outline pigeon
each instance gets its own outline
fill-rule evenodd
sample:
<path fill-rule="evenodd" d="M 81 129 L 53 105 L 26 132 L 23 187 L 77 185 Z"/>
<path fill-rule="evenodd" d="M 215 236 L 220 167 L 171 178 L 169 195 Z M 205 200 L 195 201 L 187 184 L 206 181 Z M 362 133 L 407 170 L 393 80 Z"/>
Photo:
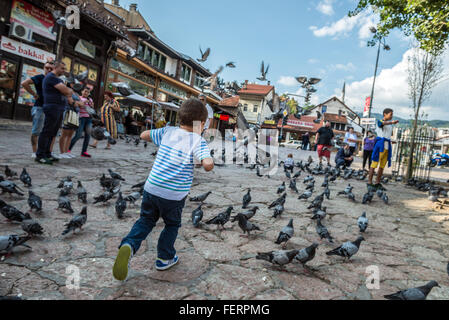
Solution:
<path fill-rule="evenodd" d="M 240 214 L 244 215 L 248 220 L 249 220 L 253 218 L 259 208 L 258 206 L 253 206 L 255 207 L 248 208 L 249 210 Z M 237 216 L 236 216 L 232 218 L 231 222 L 233 222 L 237 221 Z"/>
<path fill-rule="evenodd" d="M 358 219 L 357 223 L 361 233 L 364 233 L 366 230 L 368 226 L 368 218 L 366 216 L 366 212 L 363 212 L 362 216 L 358 218 Z"/>
<path fill-rule="evenodd" d="M 435 281 L 430 281 L 430 282 L 423 286 L 415 288 L 399 291 L 393 294 L 383 296 L 387 299 L 390 300 L 426 300 L 426 299 L 428 295 L 434 287 L 440 287 L 438 283 Z"/>
<path fill-rule="evenodd" d="M 77 192 L 78 201 L 79 199 L 82 203 L 87 204 L 87 192 L 85 188 L 82 185 L 81 181 L 78 181 Z"/>
<path fill-rule="evenodd" d="M 260 228 L 249 221 L 246 216 L 240 213 L 237 216 L 238 224 L 244 233 L 248 233 L 248 238 L 249 236 L 251 231 L 255 231 L 256 230 L 260 231 Z"/>
<path fill-rule="evenodd" d="M 281 230 L 276 241 L 275 240 L 275 244 L 282 244 L 283 242 L 283 247 L 284 249 L 286 245 L 289 240 L 293 237 L 294 231 L 293 223 L 293 219 L 290 219 L 289 224 Z"/>
<path fill-rule="evenodd" d="M 260 173 L 260 169 L 258 165 L 256 168 L 256 174 L 258 177 L 262 177 L 264 176 Z"/>
<path fill-rule="evenodd" d="M 129 202 L 134 205 L 135 202 L 140 199 L 141 195 L 139 192 L 134 192 L 128 196 L 123 199 L 128 202 Z"/>
<path fill-rule="evenodd" d="M 299 252 L 299 250 L 293 250 L 287 251 L 281 250 L 279 251 L 273 251 L 265 253 L 257 253 L 256 259 L 259 260 L 264 260 L 276 265 L 283 267 L 283 266 L 288 264 L 292 262 L 292 261 Z"/>
<path fill-rule="evenodd" d="M 148 145 L 147 141 L 144 141 L 144 145 L 143 143 L 145 150 L 148 146 Z"/>
<path fill-rule="evenodd" d="M 96 204 L 102 202 L 104 204 L 113 198 L 114 194 L 112 192 L 106 191 L 104 193 L 96 197 L 94 197 L 94 201 L 93 204 Z"/>
<path fill-rule="evenodd" d="M 63 231 L 62 235 L 66 235 L 67 234 L 71 231 L 75 232 L 76 228 L 81 230 L 83 225 L 86 223 L 87 219 L 87 207 L 83 207 L 81 213 L 73 217 L 69 223 L 65 224 L 66 229 Z"/>
<path fill-rule="evenodd" d="M 325 254 L 329 256 L 333 255 L 337 255 L 348 259 L 348 260 L 359 251 L 360 246 L 361 242 L 365 240 L 365 239 L 361 236 L 357 238 L 357 240 L 353 242 L 349 242 L 349 241 L 344 243 L 340 246 L 339 247 L 328 252 Z"/>
<path fill-rule="evenodd" d="M 69 199 L 63 191 L 62 189 L 61 191 L 58 200 L 58 209 L 61 209 L 64 213 L 64 211 L 68 211 L 69 213 L 73 214 L 74 212 L 71 206 L 70 200 Z"/>
<path fill-rule="evenodd" d="M 330 190 L 327 186 L 323 193 L 328 200 L 330 200 Z"/>
<path fill-rule="evenodd" d="M 274 207 L 274 212 L 272 218 L 276 218 L 275 219 L 280 216 L 281 216 L 284 211 L 284 206 L 283 204 L 279 204 Z"/>
<path fill-rule="evenodd" d="M 314 213 L 313 217 L 310 219 L 314 220 L 318 220 L 316 219 L 323 220 L 326 216 L 326 212 L 327 208 L 325 207 L 321 208 L 323 209 L 315 209 L 313 213 Z"/>
<path fill-rule="evenodd" d="M 297 193 L 299 193 L 299 189 L 298 191 L 296 184 L 296 180 L 295 179 L 291 179 L 293 180 L 290 180 L 290 184 L 289 188 L 293 191 Z"/>
<path fill-rule="evenodd" d="M 314 259 L 316 252 L 317 247 L 320 246 L 316 243 L 313 243 L 312 245 L 299 251 L 297 255 L 295 256 L 295 260 L 296 260 L 302 263 L 303 267 L 305 267 L 305 264 L 310 261 Z"/>
<path fill-rule="evenodd" d="M 289 171 L 288 172 L 286 169 L 285 174 L 288 179 L 291 179 L 291 175 Z"/>
<path fill-rule="evenodd" d="M 193 197 L 190 198 L 190 201 L 193 202 L 204 202 L 212 192 L 211 193 L 210 191 L 206 193 L 199 196 Z"/>
<path fill-rule="evenodd" d="M 140 189 L 144 187 L 146 183 L 146 181 L 144 181 L 142 182 L 132 186 L 131 188 L 134 189 L 138 188 Z"/>
<path fill-rule="evenodd" d="M 280 204 L 282 205 L 285 204 L 286 200 L 286 198 L 287 194 L 285 192 L 283 195 L 272 203 L 270 204 L 269 209 L 271 209 Z"/>
<path fill-rule="evenodd" d="M 308 209 L 312 209 L 313 208 L 317 209 L 321 209 L 322 202 L 324 201 L 324 196 L 322 195 L 320 195 L 316 197 L 308 207 Z"/>
<path fill-rule="evenodd" d="M 447 270 L 448 276 L 449 274 L 449 263 L 448 261 Z"/>
<path fill-rule="evenodd" d="M 119 175 L 120 174 L 114 172 L 110 169 L 108 169 L 108 171 L 112 179 L 120 180 L 123 181 L 127 181 Z"/>
<path fill-rule="evenodd" d="M 207 48 L 205 52 L 202 51 L 201 46 L 200 48 L 201 58 L 196 60 L 199 62 L 205 62 L 210 54 L 211 51 L 210 48 Z"/>
<path fill-rule="evenodd" d="M 29 190 L 29 194 L 28 201 L 27 201 L 31 211 L 34 210 L 37 212 L 43 211 L 42 210 L 42 201 L 40 197 L 33 193 L 33 191 Z"/>
<path fill-rule="evenodd" d="M 10 169 L 8 165 L 6 165 L 5 168 L 5 174 L 7 178 L 12 178 L 16 176 L 17 176 L 17 172 L 14 171 Z"/>
<path fill-rule="evenodd" d="M 2 215 L 10 221 L 14 221 L 21 222 L 24 220 L 31 219 L 31 216 L 27 213 L 23 213 L 14 207 L 7 204 L 2 200 L 0 198 L 0 211 Z"/>
<path fill-rule="evenodd" d="M 302 199 L 306 200 L 310 198 L 313 194 L 311 191 L 308 190 L 306 191 L 302 194 L 300 195 L 298 199 L 302 200 L 300 199 Z"/>
<path fill-rule="evenodd" d="M 23 168 L 23 170 L 20 176 L 20 181 L 22 181 L 26 187 L 32 187 L 32 180 L 28 173 L 27 172 L 25 168 Z"/>
<path fill-rule="evenodd" d="M 353 200 L 351 201 L 356 202 L 355 195 L 351 192 L 350 191 L 347 195 L 348 199 Z"/>
<path fill-rule="evenodd" d="M 256 78 L 261 81 L 267 81 L 267 78 L 266 77 L 268 73 L 269 68 L 269 64 L 265 70 L 264 63 L 264 61 L 262 61 L 261 68 L 261 77 Z"/>
<path fill-rule="evenodd" d="M 301 174 L 301 171 L 296 172 L 293 176 L 293 179 L 299 178 Z"/>
<path fill-rule="evenodd" d="M 32 248 L 24 243 L 31 239 L 31 238 L 32 237 L 28 236 L 8 235 L 10 236 L 0 236 L 0 253 L 5 254 L 10 254 L 12 251 L 14 247 L 23 246 L 24 246 L 31 249 Z"/>
<path fill-rule="evenodd" d="M 346 190 L 342 191 L 341 191 L 337 194 L 340 195 L 346 194 L 346 195 L 351 192 L 352 192 L 353 188 L 350 184 L 344 189 Z"/>
<path fill-rule="evenodd" d="M 307 176 L 304 180 L 304 182 L 302 183 L 306 184 L 312 181 L 314 181 L 314 177 L 312 176 Z"/>
<path fill-rule="evenodd" d="M 389 198 L 387 194 L 385 193 L 383 193 L 383 195 L 381 199 L 382 199 L 384 203 L 388 205 L 389 201 Z"/>
<path fill-rule="evenodd" d="M 24 194 L 19 191 L 24 191 L 18 187 L 15 183 L 8 180 L 4 180 L 3 178 L 1 179 L 0 180 L 0 188 L 2 191 L 2 193 L 15 194 L 19 194 L 17 195 L 23 196 Z"/>
<path fill-rule="evenodd" d="M 233 211 L 233 207 L 231 206 L 224 212 L 220 213 L 215 217 L 206 222 L 206 224 L 210 225 L 211 224 L 215 224 L 219 227 L 220 225 L 223 229 L 224 227 L 224 225 L 229 221 L 231 216 L 231 212 Z"/>
<path fill-rule="evenodd" d="M 384 193 L 381 189 L 378 189 L 376 193 L 379 198 L 381 199 Z"/>
<path fill-rule="evenodd" d="M 306 190 L 310 190 L 311 191 L 313 190 L 315 185 L 315 181 L 312 181 L 306 186 Z"/>
<path fill-rule="evenodd" d="M 366 193 L 363 197 L 362 204 L 371 203 L 373 199 L 374 193 L 370 192 Z"/>
<path fill-rule="evenodd" d="M 251 194 L 250 196 L 251 189 L 248 189 L 248 190 L 247 194 L 244 195 L 243 200 L 243 205 L 242 207 L 243 209 L 247 208 L 248 205 L 251 201 Z"/>
<path fill-rule="evenodd" d="M 107 178 L 104 173 L 100 179 L 100 185 L 104 188 L 102 189 L 111 190 L 114 188 L 115 188 L 120 185 L 120 181 L 116 179 L 112 178 Z"/>
<path fill-rule="evenodd" d="M 37 235 L 42 235 L 43 233 L 43 229 L 41 225 L 37 222 L 34 220 L 28 219 L 30 220 L 24 220 L 21 225 L 22 229 L 30 236 Z"/>
<path fill-rule="evenodd" d="M 278 187 L 277 194 L 282 194 L 284 191 L 285 193 L 286 187 L 285 181 L 284 181 L 281 186 Z"/>
<path fill-rule="evenodd" d="M 73 188 L 73 186 L 72 177 L 69 176 L 62 180 L 58 186 L 58 188 L 61 188 L 67 190 L 70 194 L 70 192 Z"/>
<path fill-rule="evenodd" d="M 197 228 L 203 217 L 203 213 L 202 208 L 203 204 L 200 204 L 198 208 L 193 211 L 192 214 L 191 219 L 192 217 L 192 222 L 193 226 Z"/>
<path fill-rule="evenodd" d="M 234 68 L 236 67 L 234 62 L 229 62 L 225 65 L 227 66 L 225 67 Z"/>
<path fill-rule="evenodd" d="M 119 192 L 119 195 L 115 204 L 115 210 L 116 214 L 119 219 L 122 219 L 127 206 L 127 202 L 123 199 L 122 194 L 123 193 Z"/>
<path fill-rule="evenodd" d="M 335 242 L 333 240 L 333 239 L 329 233 L 328 229 L 321 223 L 321 219 L 317 219 L 317 223 L 316 228 L 317 233 L 320 237 L 320 239 L 326 239 L 331 243 Z"/>

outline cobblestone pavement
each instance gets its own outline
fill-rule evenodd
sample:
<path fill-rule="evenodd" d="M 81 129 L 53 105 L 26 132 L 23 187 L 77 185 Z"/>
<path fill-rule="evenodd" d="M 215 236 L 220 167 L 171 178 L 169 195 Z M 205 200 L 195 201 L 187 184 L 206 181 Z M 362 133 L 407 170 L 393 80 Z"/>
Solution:
<path fill-rule="evenodd" d="M 129 230 L 140 214 L 138 206 L 127 208 L 127 218 L 118 221 L 114 211 L 114 200 L 108 205 L 92 205 L 93 197 L 101 192 L 98 177 L 110 167 L 126 178 L 121 190 L 126 194 L 133 184 L 143 181 L 147 176 L 154 158 L 151 153 L 156 149 L 151 145 L 146 149 L 121 141 L 110 151 L 104 149 L 104 143 L 100 142 L 97 150 L 90 150 L 94 158 L 64 160 L 52 167 L 36 165 L 31 159 L 28 132 L 4 130 L 0 130 L 0 166 L 7 164 L 20 173 L 25 166 L 33 179 L 33 190 L 44 199 L 44 211 L 40 214 L 31 214 L 44 228 L 45 234 L 28 242 L 33 249 L 19 249 L 10 256 L 0 261 L 0 295 L 21 295 L 27 299 L 305 299 L 383 299 L 383 295 L 402 289 L 425 284 L 429 280 L 437 280 L 441 287 L 433 290 L 427 299 L 449 299 L 449 279 L 446 268 L 449 257 L 449 212 L 434 212 L 425 194 L 398 184 L 387 184 L 391 204 L 385 207 L 377 197 L 371 205 L 362 205 L 360 200 L 366 189 L 365 183 L 351 180 L 358 203 L 351 203 L 335 194 L 345 188 L 348 182 L 341 179 L 331 186 L 331 200 L 323 202 L 329 213 L 325 223 L 337 244 L 356 239 L 359 234 L 356 221 L 363 211 L 367 212 L 370 224 L 359 252 L 348 263 L 337 257 L 327 257 L 325 252 L 337 246 L 322 242 L 308 272 L 298 263 L 289 264 L 284 271 L 254 258 L 257 253 L 281 248 L 273 243 L 280 230 L 293 218 L 296 232 L 286 248 L 303 248 L 319 240 L 305 202 L 297 199 L 297 195 L 288 190 L 286 212 L 276 220 L 271 218 L 273 212 L 266 207 L 276 198 L 277 187 L 286 179 L 282 171 L 270 178 L 259 178 L 253 171 L 237 166 L 216 167 L 211 173 L 197 171 L 191 194 L 195 195 L 212 190 L 204 208 L 206 220 L 232 204 L 239 213 L 243 195 L 249 186 L 252 190 L 253 204 L 262 208 L 252 220 L 262 229 L 246 239 L 237 224 L 227 223 L 225 231 L 217 231 L 216 226 L 203 226 L 198 229 L 192 228 L 189 215 L 196 206 L 188 201 L 183 214 L 183 224 L 176 242 L 180 263 L 169 271 L 159 272 L 155 270 L 156 242 L 164 223 L 159 223 L 132 261 L 130 277 L 124 284 L 112 278 L 112 267 L 120 240 Z M 68 175 L 76 176 L 74 181 L 80 180 L 89 192 L 88 220 L 82 231 L 62 237 L 63 225 L 71 219 L 70 215 L 57 211 L 57 183 Z M 378 266 L 380 273 L 380 286 L 378 290 L 369 290 L 366 286 L 366 267 Z M 0 235 L 23 234 L 20 224 L 9 223 L 0 215 Z M 78 290 L 65 285 L 71 272 L 70 265 L 80 269 L 80 286 Z M 14 196 L 1 195 L 2 199 L 24 211 L 28 210 L 26 199 Z M 73 194 L 71 200 L 76 212 L 80 211 L 82 205 Z M 296 160 L 308 157 L 308 153 L 294 152 Z M 322 177 L 317 177 L 317 190 L 321 190 Z M 304 190 L 303 177 L 298 182 L 299 191 Z M 79 153 L 80 141 L 73 152 Z"/>

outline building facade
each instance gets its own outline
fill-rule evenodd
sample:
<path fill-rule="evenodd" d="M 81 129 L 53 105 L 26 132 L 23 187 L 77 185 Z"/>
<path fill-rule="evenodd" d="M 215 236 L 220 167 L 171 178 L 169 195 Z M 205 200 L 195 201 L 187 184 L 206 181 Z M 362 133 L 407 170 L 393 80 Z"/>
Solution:
<path fill-rule="evenodd" d="M 271 116 L 274 111 L 271 106 L 269 102 L 273 100 L 275 96 L 275 87 L 270 85 L 249 84 L 246 80 L 244 86 L 238 92 L 240 102 L 241 106 L 240 109 L 242 113 L 246 119 L 250 124 L 260 124 L 264 123 L 265 119 Z"/>

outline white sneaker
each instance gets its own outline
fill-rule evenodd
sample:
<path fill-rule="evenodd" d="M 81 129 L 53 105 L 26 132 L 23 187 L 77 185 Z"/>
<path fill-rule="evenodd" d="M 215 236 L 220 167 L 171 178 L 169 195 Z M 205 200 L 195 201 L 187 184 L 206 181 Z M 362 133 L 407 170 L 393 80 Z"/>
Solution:
<path fill-rule="evenodd" d="M 31 158 L 34 158 L 32 159 L 36 158 L 36 154 L 34 153 L 32 153 Z"/>
<path fill-rule="evenodd" d="M 76 155 L 71 153 L 69 153 L 67 154 L 69 158 L 76 158 Z"/>
<path fill-rule="evenodd" d="M 60 154 L 57 156 L 54 157 L 58 157 L 60 159 L 68 159 L 69 158 L 67 154 L 63 153 L 65 154 Z"/>

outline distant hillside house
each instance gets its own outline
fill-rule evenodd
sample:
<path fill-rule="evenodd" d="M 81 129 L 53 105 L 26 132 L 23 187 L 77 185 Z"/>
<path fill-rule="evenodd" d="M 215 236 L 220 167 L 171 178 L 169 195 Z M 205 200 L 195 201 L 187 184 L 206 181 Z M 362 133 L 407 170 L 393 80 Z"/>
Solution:
<path fill-rule="evenodd" d="M 249 84 L 246 79 L 245 84 L 242 88 L 238 93 L 240 100 L 240 109 L 247 121 L 251 124 L 263 123 L 264 120 L 272 115 L 273 111 L 270 107 L 268 103 L 270 101 L 275 97 L 275 87 L 270 85 Z"/>

